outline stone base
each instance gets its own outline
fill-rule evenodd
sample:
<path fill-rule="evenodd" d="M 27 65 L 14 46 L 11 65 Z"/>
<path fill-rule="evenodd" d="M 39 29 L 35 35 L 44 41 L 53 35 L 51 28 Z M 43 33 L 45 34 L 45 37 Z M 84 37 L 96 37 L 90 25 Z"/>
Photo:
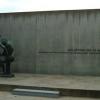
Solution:
<path fill-rule="evenodd" d="M 7 74 L 9 75 L 5 74 L 0 74 L 0 77 L 6 77 L 11 78 L 15 76 L 14 74 Z"/>

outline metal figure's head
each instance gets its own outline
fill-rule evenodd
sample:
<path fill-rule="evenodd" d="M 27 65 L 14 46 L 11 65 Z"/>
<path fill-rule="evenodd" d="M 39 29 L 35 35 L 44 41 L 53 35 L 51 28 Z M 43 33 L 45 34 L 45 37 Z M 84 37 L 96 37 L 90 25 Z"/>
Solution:
<path fill-rule="evenodd" d="M 8 39 L 1 39 L 1 43 L 4 45 L 6 45 L 8 41 L 6 40 Z"/>

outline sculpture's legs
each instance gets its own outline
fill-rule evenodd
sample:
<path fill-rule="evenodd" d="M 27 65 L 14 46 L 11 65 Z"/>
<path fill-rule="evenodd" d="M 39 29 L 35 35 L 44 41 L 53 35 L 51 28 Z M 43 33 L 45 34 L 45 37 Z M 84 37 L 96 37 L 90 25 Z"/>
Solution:
<path fill-rule="evenodd" d="M 10 63 L 8 61 L 5 66 L 5 73 L 6 75 L 10 75 L 11 73 Z"/>
<path fill-rule="evenodd" d="M 5 72 L 5 66 L 6 65 L 2 64 L 2 69 L 3 75 Z"/>
<path fill-rule="evenodd" d="M 14 77 L 14 74 L 11 73 L 11 67 L 10 69 L 11 65 L 10 67 L 11 63 L 7 62 L 5 63 L 7 64 L 3 64 L 2 70 L 3 72 L 4 73 L 0 74 L 1 77 Z"/>

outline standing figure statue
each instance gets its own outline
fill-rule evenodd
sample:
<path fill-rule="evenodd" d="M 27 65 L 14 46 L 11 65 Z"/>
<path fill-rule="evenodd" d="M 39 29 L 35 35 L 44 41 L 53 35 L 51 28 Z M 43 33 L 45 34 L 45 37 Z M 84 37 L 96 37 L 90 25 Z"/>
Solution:
<path fill-rule="evenodd" d="M 10 42 L 6 39 L 1 37 L 0 40 L 0 67 L 2 67 L 2 74 L 1 72 L 0 76 L 9 77 L 13 77 L 14 76 L 11 72 L 11 66 L 10 66 L 13 61 L 14 61 L 14 57 L 12 55 L 14 50 Z"/>

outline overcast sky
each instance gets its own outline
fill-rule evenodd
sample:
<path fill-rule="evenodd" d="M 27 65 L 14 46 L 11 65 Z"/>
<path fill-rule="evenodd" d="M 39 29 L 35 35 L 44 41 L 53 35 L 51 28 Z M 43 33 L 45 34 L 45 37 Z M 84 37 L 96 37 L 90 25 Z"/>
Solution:
<path fill-rule="evenodd" d="M 31 11 L 43 11 L 58 10 L 65 10 L 80 9 L 99 9 L 100 7 L 100 0 L 0 0 L 0 13 L 5 12 L 16 12 Z"/>

